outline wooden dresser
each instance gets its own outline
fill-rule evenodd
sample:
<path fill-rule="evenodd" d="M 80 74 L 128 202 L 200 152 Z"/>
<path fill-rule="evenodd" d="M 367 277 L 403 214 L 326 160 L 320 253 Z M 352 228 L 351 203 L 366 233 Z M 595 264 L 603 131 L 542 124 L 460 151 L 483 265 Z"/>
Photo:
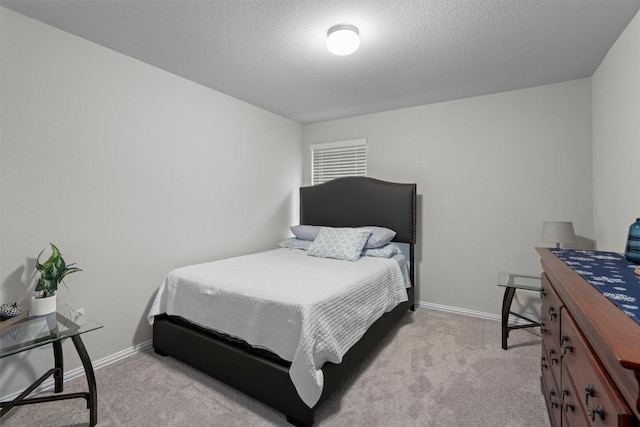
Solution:
<path fill-rule="evenodd" d="M 543 269 L 541 294 L 542 300 L 541 326 L 542 332 L 541 385 L 552 426 L 640 426 L 640 325 L 607 299 L 596 289 L 548 249 L 538 248 Z"/>

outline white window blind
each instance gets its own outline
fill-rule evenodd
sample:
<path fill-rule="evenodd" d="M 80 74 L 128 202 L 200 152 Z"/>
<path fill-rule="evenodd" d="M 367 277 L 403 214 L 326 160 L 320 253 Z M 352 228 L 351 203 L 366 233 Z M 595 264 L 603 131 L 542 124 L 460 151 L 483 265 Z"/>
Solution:
<path fill-rule="evenodd" d="M 312 185 L 320 184 L 336 178 L 348 176 L 367 176 L 367 146 L 366 139 L 357 139 L 355 140 L 341 141 L 311 145 Z"/>

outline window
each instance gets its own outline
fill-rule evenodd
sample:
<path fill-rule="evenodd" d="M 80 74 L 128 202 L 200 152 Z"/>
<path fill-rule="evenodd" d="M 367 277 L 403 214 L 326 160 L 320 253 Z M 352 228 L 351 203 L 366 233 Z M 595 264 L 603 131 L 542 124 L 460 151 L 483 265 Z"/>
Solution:
<path fill-rule="evenodd" d="M 312 185 L 320 184 L 336 178 L 348 176 L 367 176 L 367 146 L 366 139 L 361 139 L 315 144 L 310 146 L 311 152 L 311 162 L 312 168 L 311 173 Z"/>

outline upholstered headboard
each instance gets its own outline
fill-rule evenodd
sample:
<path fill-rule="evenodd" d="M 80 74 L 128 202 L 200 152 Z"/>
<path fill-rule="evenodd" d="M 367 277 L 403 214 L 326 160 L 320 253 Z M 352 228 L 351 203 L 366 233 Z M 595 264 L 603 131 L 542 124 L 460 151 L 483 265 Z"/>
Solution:
<path fill-rule="evenodd" d="M 393 241 L 416 244 L 416 184 L 394 183 L 366 177 L 347 177 L 336 179 L 323 184 L 300 188 L 300 224 L 306 224 L 336 227 L 351 227 L 372 225 L 386 227 L 392 229 L 397 233 Z"/>

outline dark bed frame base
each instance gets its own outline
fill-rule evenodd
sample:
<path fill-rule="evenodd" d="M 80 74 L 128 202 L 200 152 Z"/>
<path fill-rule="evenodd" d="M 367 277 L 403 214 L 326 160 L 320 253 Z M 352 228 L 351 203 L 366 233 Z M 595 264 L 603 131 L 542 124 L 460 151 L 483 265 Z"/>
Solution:
<path fill-rule="evenodd" d="M 409 299 L 378 319 L 363 336 L 345 355 L 341 364 L 326 363 L 322 368 L 324 375 L 323 393 L 314 408 L 309 408 L 299 397 L 289 376 L 289 363 L 285 361 L 275 361 L 228 342 L 206 331 L 185 323 L 179 318 L 163 315 L 156 316 L 153 329 L 153 346 L 157 354 L 172 356 L 232 386 L 286 414 L 288 422 L 300 426 L 311 426 L 314 422 L 314 409 L 336 389 L 347 374 L 354 371 L 396 324 L 408 310 L 414 311 L 415 297 L 412 288 L 407 290 Z M 415 286 L 414 247 L 416 240 L 416 184 L 392 183 L 364 177 L 349 177 L 337 179 L 323 184 L 300 188 L 300 223 L 334 227 L 383 226 L 396 231 L 394 242 L 409 243 L 410 280 Z"/>
<path fill-rule="evenodd" d="M 338 388 L 343 378 L 355 370 L 397 323 L 408 310 L 414 310 L 414 293 L 412 288 L 408 290 L 409 301 L 399 305 L 376 321 L 367 332 L 345 355 L 341 364 L 326 363 L 322 368 L 324 375 L 324 388 L 320 401 L 311 409 L 300 399 L 289 376 L 289 367 L 263 358 L 228 343 L 223 340 L 186 326 L 178 320 L 166 315 L 156 316 L 153 331 L 153 344 L 155 352 L 164 356 L 169 355 L 216 378 L 286 414 L 289 423 L 299 426 L 311 426 L 315 422 L 314 409 L 334 391 Z M 264 383 L 270 384 L 266 388 Z"/>

